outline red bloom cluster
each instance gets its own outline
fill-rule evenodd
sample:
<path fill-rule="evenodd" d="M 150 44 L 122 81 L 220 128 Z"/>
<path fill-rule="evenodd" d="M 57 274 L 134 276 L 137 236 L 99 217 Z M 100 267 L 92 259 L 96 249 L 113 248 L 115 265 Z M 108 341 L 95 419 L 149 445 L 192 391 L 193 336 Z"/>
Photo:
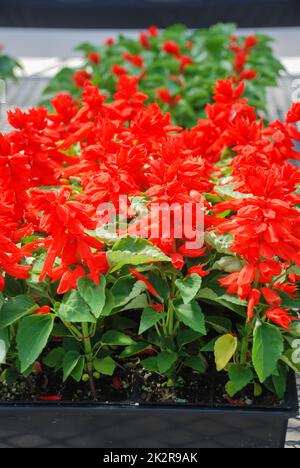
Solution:
<path fill-rule="evenodd" d="M 297 287 L 289 282 L 297 279 L 286 275 L 287 264 L 300 264 L 300 214 L 298 208 L 300 197 L 296 192 L 300 181 L 300 174 L 298 168 L 292 165 L 288 160 L 299 159 L 299 154 L 294 150 L 292 139 L 300 140 L 300 135 L 295 127 L 291 126 L 289 122 L 297 122 L 298 106 L 294 105 L 288 116 L 286 123 L 276 122 L 270 124 L 265 130 L 261 122 L 257 122 L 250 116 L 242 113 L 229 123 L 221 138 L 227 147 L 232 147 L 236 154 L 231 163 L 232 173 L 230 181 L 234 186 L 238 196 L 229 201 L 221 202 L 214 207 L 215 214 L 220 215 L 228 211 L 231 215 L 222 221 L 217 217 L 217 233 L 222 234 L 229 233 L 233 236 L 232 251 L 238 254 L 246 262 L 242 271 L 233 273 L 220 281 L 230 294 L 238 294 L 241 299 L 249 299 L 248 319 L 253 317 L 255 307 L 260 301 L 261 297 L 278 312 L 283 301 L 280 295 L 281 290 L 293 296 Z M 281 324 L 290 324 L 293 318 L 287 311 L 280 309 Z M 268 311 L 267 318 L 279 323 L 278 314 Z M 219 94 L 225 105 L 226 98 Z M 281 321 L 284 315 L 285 321 Z"/>
<path fill-rule="evenodd" d="M 28 276 L 29 266 L 20 262 L 39 246 L 47 252 L 40 279 L 48 277 L 55 281 L 60 280 L 58 292 L 63 294 L 77 285 L 78 278 L 88 276 L 97 284 L 101 274 L 108 270 L 105 247 L 92 233 L 101 219 L 97 210 L 101 203 L 113 203 L 119 213 L 135 219 L 135 210 L 119 202 L 120 195 L 144 199 L 149 210 L 154 204 L 173 206 L 180 212 L 187 203 L 193 207 L 202 203 L 205 212 L 205 225 L 221 234 L 231 234 L 233 238 L 231 250 L 240 257 L 245 267 L 220 281 L 230 294 L 236 294 L 249 302 L 248 317 L 252 318 L 257 304 L 265 301 L 265 317 L 285 327 L 294 319 L 282 306 L 282 292 L 295 296 L 297 276 L 286 273 L 290 264 L 300 265 L 300 215 L 297 207 L 300 203 L 297 187 L 300 182 L 300 171 L 288 161 L 300 158 L 291 141 L 300 137 L 294 124 L 299 118 L 299 106 L 293 106 L 285 123 L 275 122 L 265 128 L 243 96 L 244 84 L 231 79 L 218 82 L 215 88 L 214 104 L 206 106 L 207 118 L 200 120 L 194 129 L 186 130 L 173 126 L 169 114 L 164 115 L 157 104 L 146 105 L 147 96 L 138 90 L 138 78 L 121 73 L 113 102 L 107 102 L 105 96 L 89 82 L 85 82 L 81 106 L 66 94 L 58 96 L 53 102 L 55 113 L 50 115 L 45 108 L 33 109 L 25 113 L 18 110 L 9 114 L 9 121 L 15 130 L 0 138 L 0 221 L 0 271 L 22 279 Z M 175 225 L 171 223 L 169 236 L 163 234 L 149 239 L 171 258 L 175 268 L 184 269 L 186 258 L 198 259 L 209 252 L 210 246 L 188 250 L 187 243 L 193 240 L 184 234 L 179 240 L 175 235 Z M 229 183 L 235 187 L 232 197 L 213 206 L 207 201 L 205 194 L 215 195 L 228 184 L 228 178 L 223 180 L 223 169 L 230 174 Z M 138 228 L 141 236 L 148 237 L 154 224 L 160 225 L 160 218 L 141 216 L 132 226 Z M 200 260 L 187 272 L 205 277 L 210 273 Z M 130 270 L 135 277 L 144 282 L 153 296 L 158 298 L 158 293 L 138 271 Z M 192 208 L 189 222 L 194 233 L 199 227 Z M 234 155 L 230 163 L 223 163 L 223 157 L 230 148 Z M 35 234 L 36 239 L 32 244 L 23 245 L 22 238 Z"/>
<path fill-rule="evenodd" d="M 235 56 L 234 66 L 236 74 L 237 81 L 246 80 L 251 80 L 256 78 L 257 74 L 255 70 L 249 69 L 246 68 L 247 63 L 249 56 L 254 48 L 258 43 L 258 39 L 254 36 L 248 36 L 240 47 L 239 43 L 238 45 L 239 39 L 235 36 L 230 39 L 232 39 L 232 43 L 230 47 L 233 52 L 234 52 Z"/>

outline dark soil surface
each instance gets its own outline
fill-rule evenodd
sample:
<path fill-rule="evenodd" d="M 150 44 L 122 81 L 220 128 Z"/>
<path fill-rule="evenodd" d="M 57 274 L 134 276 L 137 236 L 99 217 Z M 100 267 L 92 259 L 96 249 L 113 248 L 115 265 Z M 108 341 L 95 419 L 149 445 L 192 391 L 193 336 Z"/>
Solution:
<path fill-rule="evenodd" d="M 181 374 L 176 385 L 170 380 L 155 373 L 147 372 L 140 368 L 130 366 L 119 370 L 114 377 L 103 376 L 95 382 L 97 393 L 97 402 L 102 403 L 127 403 L 140 405 L 144 404 L 193 405 L 209 407 L 231 406 L 254 407 L 266 407 L 271 408 L 281 404 L 276 397 L 266 390 L 259 398 L 253 398 L 253 386 L 251 386 L 230 400 L 224 389 L 227 379 L 226 374 L 200 374 L 187 370 Z M 86 382 L 77 383 L 72 381 L 62 386 L 62 376 L 58 376 L 47 370 L 23 380 L 19 380 L 10 387 L 0 382 L 0 403 L 41 402 L 93 402 L 89 386 Z"/>

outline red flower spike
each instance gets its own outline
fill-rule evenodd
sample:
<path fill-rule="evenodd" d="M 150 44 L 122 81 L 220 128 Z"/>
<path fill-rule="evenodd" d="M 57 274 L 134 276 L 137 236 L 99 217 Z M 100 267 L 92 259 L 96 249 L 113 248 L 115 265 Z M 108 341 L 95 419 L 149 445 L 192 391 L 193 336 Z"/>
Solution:
<path fill-rule="evenodd" d="M 263 287 L 261 290 L 264 297 L 267 303 L 271 306 L 275 308 L 280 307 L 282 303 L 282 300 L 279 294 L 274 290 L 267 287 Z"/>
<path fill-rule="evenodd" d="M 296 122 L 300 121 L 300 102 L 296 102 L 298 103 L 293 103 L 292 107 L 288 112 L 286 121 L 291 124 L 294 123 L 298 123 Z"/>
<path fill-rule="evenodd" d="M 163 45 L 163 51 L 178 58 L 180 57 L 180 48 L 178 44 L 175 41 L 171 40 L 167 40 Z"/>
<path fill-rule="evenodd" d="M 244 70 L 240 75 L 240 80 L 252 80 L 256 78 L 257 78 L 257 72 L 254 70 Z"/>
<path fill-rule="evenodd" d="M 188 274 L 190 275 L 195 274 L 201 277 L 204 277 L 209 275 L 210 273 L 210 271 L 205 271 L 204 268 L 207 265 L 200 265 L 192 267 L 188 270 Z"/>
<path fill-rule="evenodd" d="M 163 88 L 164 89 L 157 90 L 157 98 L 166 104 L 167 104 L 171 107 L 174 107 L 181 99 L 181 95 L 173 96 L 172 95 L 167 89 Z"/>
<path fill-rule="evenodd" d="M 162 314 L 164 310 L 164 306 L 161 304 L 156 304 L 152 303 L 151 305 L 150 303 L 150 307 L 154 309 L 156 312 L 160 314 L 161 312 Z"/>
<path fill-rule="evenodd" d="M 133 55 L 126 52 L 126 53 L 123 54 L 123 58 L 130 63 L 135 66 L 139 68 L 144 68 L 144 61 L 141 55 L 137 54 L 138 55 Z"/>
<path fill-rule="evenodd" d="M 112 47 L 115 43 L 115 39 L 112 37 L 108 37 L 110 38 L 106 39 L 105 44 L 110 47 Z"/>
<path fill-rule="evenodd" d="M 82 71 L 75 72 L 73 76 L 73 81 L 76 86 L 82 89 L 86 81 L 89 81 L 92 77 L 92 75 L 84 70 L 80 70 Z"/>
<path fill-rule="evenodd" d="M 33 315 L 47 315 L 51 312 L 51 308 L 48 306 L 43 306 L 41 307 L 32 314 Z"/>
<path fill-rule="evenodd" d="M 273 322 L 278 325 L 287 330 L 289 330 L 291 325 L 293 321 L 299 321 L 299 319 L 292 316 L 287 310 L 280 308 L 272 308 L 274 309 L 269 309 L 266 313 L 266 317 Z"/>
<path fill-rule="evenodd" d="M 160 297 L 158 293 L 155 289 L 147 279 L 147 278 L 136 270 L 132 268 L 130 268 L 130 270 L 131 274 L 139 281 L 143 281 L 146 286 L 149 292 L 154 296 L 160 299 Z"/>
<path fill-rule="evenodd" d="M 171 255 L 171 259 L 173 267 L 179 270 L 183 269 L 185 263 L 182 255 L 178 253 L 175 253 Z"/>
<path fill-rule="evenodd" d="M 254 315 L 254 307 L 260 303 L 261 293 L 256 289 L 252 289 L 249 295 L 248 302 L 247 316 L 248 320 L 248 321 L 252 319 Z"/>
<path fill-rule="evenodd" d="M 95 52 L 90 52 L 87 57 L 89 61 L 93 63 L 95 65 L 99 65 L 101 61 L 101 56 L 98 52 L 94 51 Z"/>
<path fill-rule="evenodd" d="M 246 49 L 250 49 L 254 47 L 258 44 L 259 41 L 257 37 L 252 35 L 251 35 L 247 37 L 244 44 L 244 48 Z"/>
<path fill-rule="evenodd" d="M 112 68 L 112 73 L 115 75 L 119 76 L 123 75 L 127 75 L 127 70 L 123 67 L 118 65 L 114 65 Z"/>

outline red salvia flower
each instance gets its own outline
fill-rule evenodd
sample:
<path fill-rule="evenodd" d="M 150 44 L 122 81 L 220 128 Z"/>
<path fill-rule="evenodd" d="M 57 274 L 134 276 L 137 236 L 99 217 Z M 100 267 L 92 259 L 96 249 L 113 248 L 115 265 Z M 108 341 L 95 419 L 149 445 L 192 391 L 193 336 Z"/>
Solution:
<path fill-rule="evenodd" d="M 161 304 L 156 304 L 152 303 L 151 305 L 150 303 L 150 307 L 154 309 L 157 313 L 163 313 L 164 309 L 163 305 Z"/>
<path fill-rule="evenodd" d="M 158 298 L 160 298 L 159 294 L 147 279 L 147 278 L 136 270 L 132 268 L 130 268 L 130 271 L 133 276 L 139 280 L 137 281 L 142 281 L 146 286 L 149 292 L 154 296 Z"/>
<path fill-rule="evenodd" d="M 271 306 L 275 308 L 280 307 L 282 303 L 282 300 L 279 294 L 275 290 L 265 287 L 264 286 L 261 290 L 264 297 L 267 303 Z"/>
<path fill-rule="evenodd" d="M 118 76 L 125 75 L 127 75 L 127 69 L 126 71 L 125 67 L 118 65 L 114 65 L 112 68 L 112 73 Z"/>
<path fill-rule="evenodd" d="M 87 57 L 89 58 L 87 59 L 95 65 L 99 65 L 101 61 L 101 56 L 98 52 L 94 51 L 95 52 L 90 52 Z"/>
<path fill-rule="evenodd" d="M 115 43 L 115 39 L 112 37 L 110 37 L 105 40 L 105 44 L 110 47 L 114 45 Z"/>
<path fill-rule="evenodd" d="M 210 271 L 204 270 L 204 267 L 207 265 L 200 265 L 192 267 L 188 270 L 188 274 L 190 275 L 195 274 L 201 277 L 204 277 L 209 275 L 210 273 Z"/>
<path fill-rule="evenodd" d="M 252 289 L 250 292 L 248 300 L 248 304 L 247 315 L 248 321 L 249 321 L 253 318 L 255 306 L 259 304 L 260 302 L 261 295 L 260 291 L 256 289 Z"/>
<path fill-rule="evenodd" d="M 134 55 L 127 52 L 123 54 L 123 58 L 130 63 L 135 66 L 139 68 L 144 68 L 144 61 L 141 55 L 138 54 Z"/>
<path fill-rule="evenodd" d="M 253 35 L 251 35 L 247 37 L 244 44 L 244 48 L 246 49 L 250 49 L 256 46 L 257 46 L 258 42 L 259 42 L 257 37 Z"/>
<path fill-rule="evenodd" d="M 273 309 L 269 309 L 266 313 L 266 317 L 273 322 L 277 324 L 283 328 L 287 330 L 289 330 L 291 325 L 293 321 L 297 321 L 300 320 L 296 318 L 291 315 L 287 310 L 280 308 L 271 308 Z"/>
<path fill-rule="evenodd" d="M 48 306 L 43 306 L 41 307 L 32 314 L 34 315 L 47 315 L 51 312 L 51 308 Z"/>
<path fill-rule="evenodd" d="M 184 266 L 184 260 L 182 255 L 178 253 L 173 253 L 171 256 L 171 260 L 174 267 L 175 268 L 181 270 Z"/>
<path fill-rule="evenodd" d="M 178 58 L 180 57 L 180 47 L 176 42 L 172 40 L 167 40 L 163 45 L 163 51 Z"/>
<path fill-rule="evenodd" d="M 84 86 L 85 82 L 90 80 L 92 77 L 92 75 L 86 71 L 85 70 L 81 70 L 79 71 L 74 73 L 73 77 L 73 81 L 76 86 L 80 88 L 81 88 Z"/>
<path fill-rule="evenodd" d="M 166 104 L 167 104 L 171 107 L 173 107 L 181 100 L 181 96 L 180 95 L 174 96 L 170 93 L 170 91 L 164 88 L 162 89 L 157 90 L 157 98 Z"/>
<path fill-rule="evenodd" d="M 293 104 L 287 115 L 287 123 L 297 123 L 299 120 L 300 122 L 300 104 L 299 102 Z"/>

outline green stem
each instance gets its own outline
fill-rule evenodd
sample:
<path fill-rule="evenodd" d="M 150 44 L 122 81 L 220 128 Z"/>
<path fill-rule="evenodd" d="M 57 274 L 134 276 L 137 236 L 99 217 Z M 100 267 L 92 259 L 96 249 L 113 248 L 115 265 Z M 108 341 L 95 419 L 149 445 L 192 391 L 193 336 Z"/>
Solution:
<path fill-rule="evenodd" d="M 71 334 L 77 341 L 81 341 L 82 336 L 80 332 L 73 326 L 69 323 L 63 320 L 62 321 L 63 325 L 69 330 Z"/>
<path fill-rule="evenodd" d="M 172 336 L 173 336 L 174 332 L 174 310 L 170 300 L 170 302 L 168 314 L 168 327 L 169 335 Z"/>
<path fill-rule="evenodd" d="M 246 365 L 248 360 L 249 344 L 249 339 L 251 334 L 252 328 L 250 324 L 248 323 L 245 328 L 245 335 L 243 339 L 242 338 L 241 348 L 241 352 L 240 363 L 243 367 L 244 366 Z"/>
<path fill-rule="evenodd" d="M 159 337 L 160 336 L 161 336 L 160 330 L 159 329 L 158 324 L 155 324 L 156 331 Z"/>
<path fill-rule="evenodd" d="M 246 362 L 247 364 L 248 352 L 248 336 L 243 338 L 241 348 L 241 353 L 240 362 L 241 366 L 245 366 Z"/>
<path fill-rule="evenodd" d="M 87 366 L 87 370 L 89 375 L 89 382 L 92 395 L 95 401 L 96 399 L 97 401 L 97 393 L 93 376 L 93 352 L 92 348 L 91 339 L 89 335 L 89 327 L 87 323 L 82 323 L 82 330 L 83 336 L 82 338 L 84 346 Z"/>

